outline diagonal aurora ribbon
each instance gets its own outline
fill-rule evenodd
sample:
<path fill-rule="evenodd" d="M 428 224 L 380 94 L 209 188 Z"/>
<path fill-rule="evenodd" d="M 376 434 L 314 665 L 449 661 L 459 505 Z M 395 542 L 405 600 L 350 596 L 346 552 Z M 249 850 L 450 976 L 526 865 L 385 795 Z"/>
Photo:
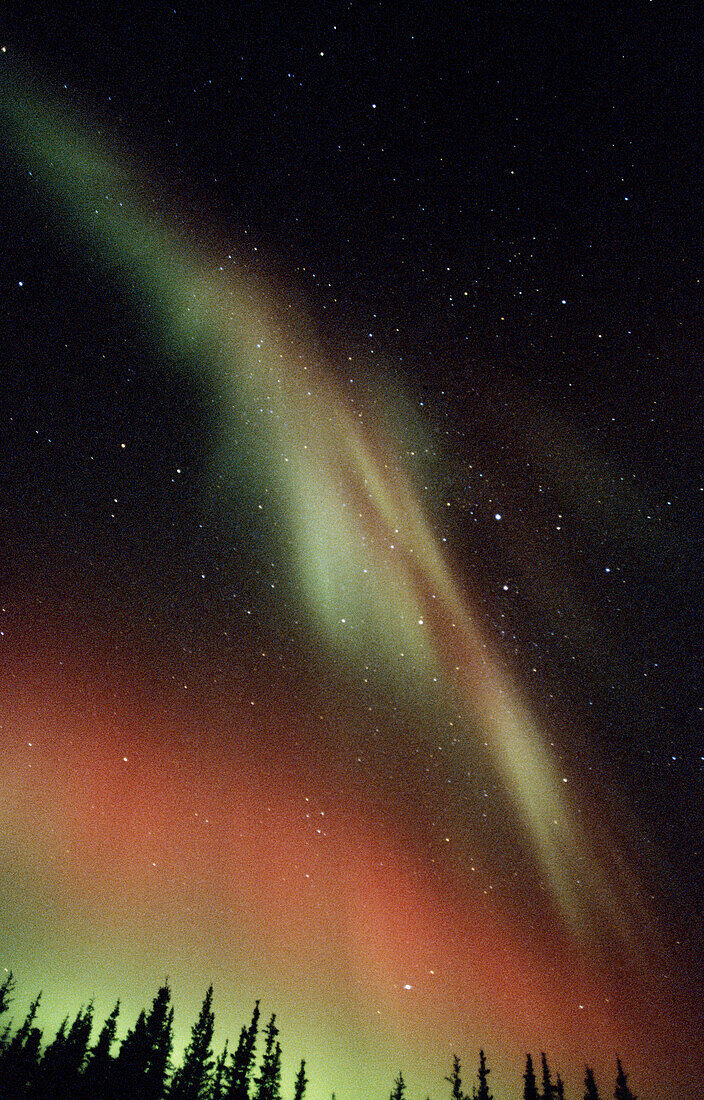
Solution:
<path fill-rule="evenodd" d="M 373 664 L 381 678 L 408 692 L 414 704 L 467 714 L 465 755 L 480 736 L 512 801 L 519 826 L 528 838 L 555 905 L 574 933 L 585 935 L 605 921 L 626 937 L 628 924 L 619 901 L 621 890 L 592 848 L 569 797 L 549 741 L 483 635 L 427 517 L 402 454 L 386 426 L 394 419 L 393 399 L 374 412 L 361 411 L 347 399 L 306 338 L 306 326 L 290 304 L 243 273 L 243 264 L 227 266 L 175 230 L 152 196 L 147 176 L 130 169 L 71 110 L 52 101 L 36 82 L 6 73 L 0 103 L 3 131 L 48 203 L 61 211 L 84 242 L 134 293 L 166 352 L 173 352 L 218 398 L 212 461 L 213 485 L 243 484 L 273 512 L 288 548 L 286 566 L 310 629 L 343 669 Z"/>

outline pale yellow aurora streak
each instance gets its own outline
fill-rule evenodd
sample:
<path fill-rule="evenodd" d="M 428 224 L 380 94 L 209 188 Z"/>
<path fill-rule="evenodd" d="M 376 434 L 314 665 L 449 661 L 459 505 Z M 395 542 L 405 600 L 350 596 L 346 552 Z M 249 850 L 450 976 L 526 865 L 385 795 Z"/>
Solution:
<path fill-rule="evenodd" d="M 148 184 L 90 135 L 90 128 L 37 92 L 28 93 L 19 82 L 3 102 L 4 127 L 45 201 L 59 209 L 106 265 L 116 270 L 147 312 L 165 351 L 179 357 L 217 397 L 219 422 L 214 429 L 213 478 L 226 487 L 232 474 L 260 496 L 260 508 L 275 509 L 294 551 L 287 557 L 307 622 L 340 665 L 362 667 L 372 659 L 387 682 L 396 678 L 423 707 L 466 716 L 464 743 L 452 747 L 464 768 L 476 756 L 478 739 L 486 745 L 557 908 L 574 932 L 587 935 L 604 921 L 624 935 L 627 924 L 618 899 L 622 891 L 592 851 L 550 742 L 479 628 L 421 504 L 388 425 L 395 417 L 391 399 L 385 412 L 359 412 L 305 335 L 306 327 L 283 297 L 263 290 L 238 264 L 209 258 L 170 226 L 149 192 Z"/>

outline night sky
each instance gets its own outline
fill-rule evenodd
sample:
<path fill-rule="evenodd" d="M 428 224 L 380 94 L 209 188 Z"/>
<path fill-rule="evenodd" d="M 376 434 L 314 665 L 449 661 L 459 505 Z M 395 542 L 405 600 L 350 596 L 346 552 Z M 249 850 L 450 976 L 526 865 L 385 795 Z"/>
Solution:
<path fill-rule="evenodd" d="M 94 994 L 97 1017 L 123 997 L 125 1028 L 168 975 L 181 1042 L 212 980 L 219 1040 L 235 1039 L 256 998 L 280 1020 L 286 1087 L 305 1056 L 312 1100 L 383 1097 L 402 1068 L 412 1098 L 443 1098 L 454 1050 L 472 1079 L 480 1045 L 487 1051 L 495 1100 L 519 1096 L 526 1051 L 546 1051 L 574 1100 L 588 1060 L 608 1097 L 618 1052 L 642 1100 L 695 1100 L 704 1092 L 702 870 L 704 748 L 702 660 L 702 355 L 704 23 L 687 4 L 534 5 L 430 3 L 419 16 L 390 3 L 226 4 L 208 20 L 185 5 L 129 15 L 65 3 L 34 18 L 22 4 L 0 22 L 0 344 L 0 967 L 14 970 L 24 1002 L 43 987 L 47 1027 Z"/>

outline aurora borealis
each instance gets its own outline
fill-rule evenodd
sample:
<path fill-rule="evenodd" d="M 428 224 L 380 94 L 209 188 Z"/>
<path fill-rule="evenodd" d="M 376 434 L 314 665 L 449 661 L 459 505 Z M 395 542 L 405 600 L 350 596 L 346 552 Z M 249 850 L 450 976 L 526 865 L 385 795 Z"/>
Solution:
<path fill-rule="evenodd" d="M 168 973 L 186 1030 L 210 980 L 220 1027 L 233 1038 L 257 997 L 280 1017 L 287 1077 L 305 1055 L 314 1098 L 382 1096 L 401 1066 L 413 1096 L 440 1096 L 454 1050 L 471 1070 L 480 1044 L 490 1055 L 496 1100 L 515 1095 L 526 1050 L 547 1051 L 575 1096 L 586 1059 L 606 1084 L 618 1050 L 646 1100 L 674 1079 L 682 1097 L 698 1096 L 703 1052 L 696 1019 L 700 941 L 695 889 L 676 860 L 687 823 L 693 849 L 700 829 L 700 768 L 688 764 L 687 779 L 642 779 L 683 758 L 698 763 L 695 735 L 677 729 L 696 689 L 658 691 L 658 658 L 673 669 L 693 623 L 671 597 L 693 572 L 670 501 L 699 491 L 694 475 L 671 492 L 666 469 L 648 479 L 573 411 L 549 399 L 530 373 L 464 360 L 449 384 L 421 362 L 410 368 L 390 337 L 368 346 L 324 313 L 325 297 L 307 292 L 261 231 L 239 231 L 168 184 L 157 154 L 109 124 L 78 92 L 59 87 L 8 47 L 1 104 L 7 193 L 3 221 L 12 267 L 3 342 L 9 441 L 5 457 L 2 702 L 3 954 L 28 995 L 41 986 L 58 1019 L 91 993 L 106 1013 L 118 994 L 138 1007 Z M 656 824 L 677 802 L 682 819 L 663 840 Z M 673 643 L 654 610 L 670 603 Z M 336 247 L 328 226 L 320 250 Z"/>

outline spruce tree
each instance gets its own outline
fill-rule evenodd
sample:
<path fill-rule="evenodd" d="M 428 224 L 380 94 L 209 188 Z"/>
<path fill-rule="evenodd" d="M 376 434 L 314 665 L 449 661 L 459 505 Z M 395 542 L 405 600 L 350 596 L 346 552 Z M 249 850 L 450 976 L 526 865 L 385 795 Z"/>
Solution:
<path fill-rule="evenodd" d="M 79 1079 L 85 1064 L 92 1025 L 93 1009 L 91 1004 L 85 1009 L 80 1009 L 69 1028 L 67 1017 L 59 1028 L 54 1040 L 47 1047 L 38 1069 L 37 1078 L 33 1093 L 37 1100 L 59 1100 L 68 1095 L 75 1095 L 79 1087 Z"/>
<path fill-rule="evenodd" d="M 601 1100 L 598 1090 L 593 1071 L 589 1066 L 585 1066 L 584 1093 L 584 1100 Z"/>
<path fill-rule="evenodd" d="M 542 1090 L 541 1100 L 553 1100 L 554 1090 L 551 1080 L 551 1076 L 545 1053 L 541 1051 Z"/>
<path fill-rule="evenodd" d="M 161 1100 L 170 1068 L 170 1057 L 173 1044 L 173 1019 L 174 1011 L 171 1005 L 171 996 L 169 986 L 166 982 L 158 991 L 147 1019 L 147 1032 L 150 1045 L 150 1056 L 145 1077 L 143 1100 Z"/>
<path fill-rule="evenodd" d="M 632 1092 L 627 1083 L 629 1075 L 624 1072 L 620 1058 L 617 1058 L 617 1072 L 616 1083 L 614 1093 L 614 1100 L 637 1100 L 637 1096 Z"/>
<path fill-rule="evenodd" d="M 14 981 L 12 972 L 8 972 L 7 976 L 0 987 L 0 1014 L 4 1014 L 9 1008 L 14 990 Z M 2 1080 L 3 1076 L 3 1065 L 5 1053 L 10 1041 L 10 1036 L 12 1029 L 12 1020 L 9 1020 L 0 1034 L 0 1099 L 3 1094 Z"/>
<path fill-rule="evenodd" d="M 15 1100 L 19 1096 L 34 1097 L 39 1075 L 39 1067 L 41 1060 L 42 1031 L 37 1027 L 32 1027 L 27 1036 L 14 1067 L 13 1073 L 5 1077 L 0 1074 L 0 1079 L 8 1091 L 0 1091 L 3 1100 Z"/>
<path fill-rule="evenodd" d="M 129 1100 L 140 1093 L 145 1075 L 150 1053 L 146 1024 L 146 1012 L 142 1008 L 133 1028 L 129 1029 L 120 1046 L 114 1067 L 113 1080 L 113 1090 L 117 1100 Z"/>
<path fill-rule="evenodd" d="M 308 1081 L 305 1072 L 305 1060 L 302 1059 L 298 1073 L 295 1080 L 294 1093 L 293 1100 L 304 1100 L 306 1088 Z"/>
<path fill-rule="evenodd" d="M 280 1100 L 280 1095 L 282 1050 L 279 1042 L 277 1042 L 270 1072 L 270 1085 L 267 1100 Z"/>
<path fill-rule="evenodd" d="M 564 1084 L 559 1073 L 558 1072 L 557 1076 L 555 1088 L 555 1094 L 556 1100 L 564 1100 Z"/>
<path fill-rule="evenodd" d="M 256 1089 L 254 1095 L 254 1100 L 280 1100 L 281 1048 L 277 1040 L 279 1032 L 276 1023 L 276 1014 L 273 1013 L 264 1033 L 265 1039 L 265 1046 L 259 1076 L 255 1079 Z"/>
<path fill-rule="evenodd" d="M 225 1094 L 227 1074 L 228 1044 L 226 1040 L 222 1053 L 216 1060 L 213 1072 L 213 1081 L 210 1096 L 210 1100 L 224 1100 Z"/>
<path fill-rule="evenodd" d="M 209 1088 L 211 1071 L 213 1063 L 211 1046 L 214 1027 L 214 1014 L 212 1009 L 213 985 L 207 991 L 198 1018 L 192 1028 L 190 1041 L 184 1053 L 183 1062 L 174 1075 L 169 1094 L 175 1100 L 202 1100 Z"/>
<path fill-rule="evenodd" d="M 390 1095 L 390 1100 L 405 1100 L 406 1090 L 406 1085 L 402 1073 L 399 1072 L 394 1082 L 392 1091 Z"/>
<path fill-rule="evenodd" d="M 461 1072 L 461 1064 L 460 1059 L 457 1054 L 453 1054 L 453 1062 L 451 1075 L 444 1080 L 452 1085 L 451 1100 L 466 1100 L 462 1089 Z"/>
<path fill-rule="evenodd" d="M 30 1005 L 28 1012 L 22 1024 L 8 1044 L 8 1050 L 14 1047 L 15 1049 L 23 1047 L 31 1030 L 35 1018 L 41 1001 L 42 994 L 41 991 Z"/>
<path fill-rule="evenodd" d="M 30 1082 L 36 1081 L 42 1036 L 41 1030 L 33 1026 L 41 998 L 41 991 L 31 1004 L 23 1022 L 12 1037 L 7 1039 L 0 1055 L 0 1080 L 2 1089 L 0 1096 L 12 1100 L 26 1092 Z"/>
<path fill-rule="evenodd" d="M 9 1043 L 9 1040 L 12 1029 L 12 1020 L 10 1020 L 0 1034 L 0 1065 L 1 1065 L 5 1050 Z"/>
<path fill-rule="evenodd" d="M 169 1067 L 172 1044 L 173 1010 L 170 1004 L 170 990 L 166 982 L 156 993 L 148 1015 L 142 1010 L 133 1029 L 129 1031 L 121 1045 L 115 1067 L 116 1093 L 118 1100 L 132 1100 L 136 1095 L 142 1100 L 162 1100 Z"/>
<path fill-rule="evenodd" d="M 241 1029 L 237 1050 L 231 1057 L 232 1063 L 227 1073 L 228 1087 L 224 1094 L 227 1100 L 248 1100 L 250 1079 L 254 1063 L 258 1024 L 260 1013 L 259 1000 L 256 1000 L 250 1024 Z"/>
<path fill-rule="evenodd" d="M 39 1078 L 49 1078 L 53 1071 L 53 1065 L 60 1060 L 62 1050 L 66 1041 L 66 1033 L 68 1025 L 68 1017 L 65 1017 L 58 1029 L 56 1034 L 53 1039 L 47 1046 L 42 1057 L 39 1068 Z"/>
<path fill-rule="evenodd" d="M 107 1018 L 93 1047 L 88 1051 L 86 1062 L 81 1081 L 80 1094 L 90 1100 L 93 1096 L 106 1096 L 112 1073 L 113 1059 L 111 1055 L 111 1048 L 115 1038 L 120 1006 L 119 999 L 113 1010 Z"/>
<path fill-rule="evenodd" d="M 526 1069 L 523 1076 L 524 1082 L 523 1100 L 539 1100 L 531 1054 L 529 1053 L 526 1060 Z"/>
<path fill-rule="evenodd" d="M 15 982 L 12 971 L 10 970 L 0 986 L 0 1015 L 4 1014 L 8 1009 L 11 1003 L 13 994 L 15 989 Z"/>
<path fill-rule="evenodd" d="M 478 1075 L 479 1087 L 476 1093 L 476 1100 L 493 1100 L 488 1084 L 488 1076 L 491 1071 L 486 1064 L 486 1058 L 483 1049 L 480 1049 L 479 1056 L 479 1062 Z"/>

